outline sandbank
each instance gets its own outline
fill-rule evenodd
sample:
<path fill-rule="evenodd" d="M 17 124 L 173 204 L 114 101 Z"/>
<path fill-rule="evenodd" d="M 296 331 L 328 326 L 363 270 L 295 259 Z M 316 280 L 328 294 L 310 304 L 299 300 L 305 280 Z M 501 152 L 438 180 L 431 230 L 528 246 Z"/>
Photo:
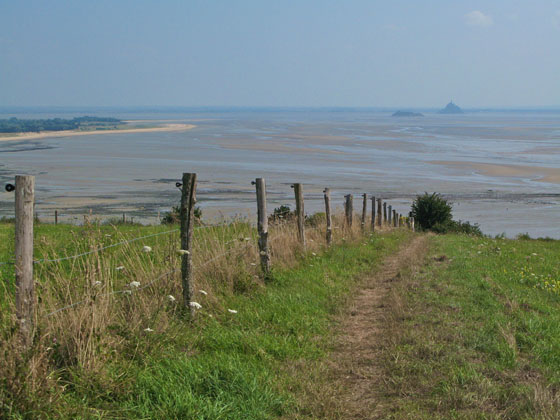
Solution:
<path fill-rule="evenodd" d="M 429 163 L 448 166 L 454 168 L 458 168 L 476 171 L 488 176 L 530 178 L 531 180 L 543 182 L 560 184 L 560 168 L 556 168 L 537 166 L 509 165 L 507 164 L 494 164 L 473 162 L 451 161 L 430 161 Z"/>
<path fill-rule="evenodd" d="M 21 133 L 10 135 L 4 137 L 0 136 L 0 142 L 5 141 L 17 141 L 39 139 L 57 137 L 65 137 L 91 135 L 108 134 L 131 133 L 162 132 L 177 131 L 184 131 L 189 130 L 195 127 L 195 125 L 189 124 L 179 124 L 163 124 L 157 127 L 143 128 L 128 128 L 105 130 L 80 131 L 76 130 L 50 131 L 35 133 Z"/>

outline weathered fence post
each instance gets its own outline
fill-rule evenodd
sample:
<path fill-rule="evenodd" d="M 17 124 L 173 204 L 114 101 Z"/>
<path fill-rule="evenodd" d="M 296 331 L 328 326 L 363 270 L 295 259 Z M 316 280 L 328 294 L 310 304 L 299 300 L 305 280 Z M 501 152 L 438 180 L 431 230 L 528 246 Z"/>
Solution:
<path fill-rule="evenodd" d="M 345 196 L 345 212 L 346 224 L 348 228 L 352 228 L 353 218 L 353 194 L 349 194 Z"/>
<path fill-rule="evenodd" d="M 330 246 L 332 243 L 332 219 L 331 212 L 330 193 L 330 189 L 325 187 L 324 192 L 325 207 L 326 221 L 326 238 L 327 246 Z"/>
<path fill-rule="evenodd" d="M 261 265 L 262 270 L 266 276 L 270 270 L 270 258 L 268 246 L 268 219 L 266 205 L 266 190 L 264 178 L 257 178 L 254 183 L 256 186 L 258 221 L 258 230 L 259 238 L 258 243 Z"/>
<path fill-rule="evenodd" d="M 398 221 L 397 214 L 396 210 L 393 210 L 393 225 L 394 227 L 398 227 Z"/>
<path fill-rule="evenodd" d="M 367 193 L 364 193 L 363 196 L 363 205 L 362 210 L 361 227 L 364 232 L 366 227 L 367 207 Z"/>
<path fill-rule="evenodd" d="M 388 214 L 388 219 L 387 221 L 389 226 L 391 226 L 392 222 L 392 205 L 388 205 L 388 211 L 387 216 Z"/>
<path fill-rule="evenodd" d="M 304 248 L 305 244 L 304 217 L 305 219 L 304 210 L 304 202 L 302 186 L 300 183 L 294 183 L 293 186 L 295 195 L 296 205 L 297 222 L 298 228 L 298 236 L 301 244 Z"/>
<path fill-rule="evenodd" d="M 412 232 L 415 232 L 415 221 L 414 217 L 410 217 L 411 228 Z"/>
<path fill-rule="evenodd" d="M 124 225 L 126 222 L 126 215 L 123 211 L 122 222 Z"/>
<path fill-rule="evenodd" d="M 372 204 L 371 227 L 372 231 L 376 230 L 375 229 L 376 215 L 376 207 L 375 209 L 376 203 L 376 199 L 373 195 L 371 198 Z"/>
<path fill-rule="evenodd" d="M 32 176 L 15 176 L 15 265 L 16 287 L 16 315 L 19 327 L 19 331 L 22 343 L 24 348 L 29 348 L 33 341 L 34 321 L 34 300 L 33 261 L 33 228 L 34 194 L 35 178 Z"/>
<path fill-rule="evenodd" d="M 55 225 L 59 224 L 58 223 L 58 210 L 55 210 Z"/>
<path fill-rule="evenodd" d="M 181 269 L 183 296 L 183 304 L 184 308 L 189 310 L 191 317 L 194 316 L 194 307 L 190 305 L 194 292 L 193 276 L 192 253 L 192 239 L 194 227 L 194 211 L 196 200 L 196 181 L 197 177 L 195 173 L 183 173 L 182 180 L 182 189 L 180 211 L 180 226 L 181 250 L 187 252 L 181 252 L 182 256 Z"/>
<path fill-rule="evenodd" d="M 387 218 L 387 204 L 385 201 L 383 204 L 383 220 L 384 224 L 386 224 L 388 219 Z"/>
<path fill-rule="evenodd" d="M 381 227 L 382 225 L 382 199 L 380 198 L 377 203 L 378 222 L 378 226 Z"/>

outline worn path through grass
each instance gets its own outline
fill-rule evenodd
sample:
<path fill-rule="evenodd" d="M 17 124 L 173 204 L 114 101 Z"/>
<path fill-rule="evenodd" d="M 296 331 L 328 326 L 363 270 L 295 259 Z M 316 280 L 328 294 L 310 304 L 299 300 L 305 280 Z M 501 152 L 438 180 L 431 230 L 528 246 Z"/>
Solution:
<path fill-rule="evenodd" d="M 429 240 L 427 235 L 422 235 L 402 244 L 399 250 L 385 259 L 380 269 L 365 277 L 356 287 L 355 295 L 350 300 L 347 310 L 340 315 L 337 339 L 326 369 L 327 380 L 319 387 L 315 388 L 312 398 L 313 418 L 362 419 L 376 418 L 377 408 L 383 404 L 383 371 L 379 355 L 381 338 L 386 328 L 386 302 L 393 283 L 404 272 L 415 270 L 422 265 L 428 249 Z M 322 399 L 321 394 L 330 396 Z"/>
<path fill-rule="evenodd" d="M 315 368 L 316 385 L 311 385 L 308 400 L 309 411 L 300 418 L 327 419 L 425 419 L 560 420 L 560 241 L 476 237 L 450 234 L 415 237 L 412 242 L 404 243 L 396 254 L 388 256 L 379 272 L 365 279 L 355 294 L 352 303 L 341 317 L 336 345 L 328 363 Z"/>

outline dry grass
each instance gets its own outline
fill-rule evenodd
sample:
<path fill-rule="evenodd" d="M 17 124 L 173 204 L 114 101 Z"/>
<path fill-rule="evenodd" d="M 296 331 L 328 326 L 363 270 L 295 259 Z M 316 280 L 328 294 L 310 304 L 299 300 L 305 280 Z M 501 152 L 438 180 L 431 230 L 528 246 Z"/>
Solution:
<path fill-rule="evenodd" d="M 61 262 L 35 264 L 36 292 L 37 297 L 35 341 L 32 350 L 22 354 L 17 338 L 12 294 L 6 293 L 3 313 L 0 317 L 0 355 L 3 359 L 0 369 L 0 400 L 11 401 L 27 408 L 56 400 L 67 386 L 76 386 L 72 371 L 79 370 L 85 378 L 94 378 L 106 392 L 119 393 L 119 381 L 108 369 L 115 355 L 130 354 L 131 358 L 145 346 L 164 345 L 143 340 L 152 331 L 179 334 L 173 327 L 175 319 L 182 316 L 179 245 L 178 232 L 116 247 L 109 252 L 95 252 L 86 256 Z M 195 270 L 195 300 L 205 307 L 204 317 L 217 316 L 227 310 L 221 297 L 233 293 L 248 293 L 265 285 L 260 271 L 255 229 L 243 221 L 234 221 L 226 226 L 200 229 L 195 232 L 193 259 Z M 306 227 L 307 245 L 305 251 L 298 241 L 294 223 L 277 223 L 269 227 L 270 246 L 273 268 L 293 267 L 304 253 L 320 253 L 325 247 L 325 223 Z M 38 258 L 55 259 L 126 239 L 116 226 L 110 234 L 98 225 L 92 224 L 64 239 L 64 253 L 57 252 L 57 241 L 47 236 L 37 239 L 43 254 Z M 334 221 L 334 243 L 361 241 L 363 236 L 358 222 L 352 229 L 341 227 L 343 218 L 338 214 Z M 143 244 L 149 244 L 153 251 L 142 252 Z M 10 412 L 11 408 L 2 407 L 0 402 L 0 412 Z"/>

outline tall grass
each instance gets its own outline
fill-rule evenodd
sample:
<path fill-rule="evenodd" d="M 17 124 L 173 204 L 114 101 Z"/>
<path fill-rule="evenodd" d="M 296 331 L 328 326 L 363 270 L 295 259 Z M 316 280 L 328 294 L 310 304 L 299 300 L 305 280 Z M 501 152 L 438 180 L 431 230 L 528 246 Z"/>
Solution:
<path fill-rule="evenodd" d="M 55 262 L 44 261 L 35 265 L 37 303 L 35 316 L 37 321 L 33 347 L 27 352 L 22 352 L 18 342 L 15 318 L 14 286 L 10 266 L 2 266 L 3 284 L 0 319 L 0 402 L 0 414 L 7 417 L 25 415 L 34 418 L 53 415 L 50 406 L 69 407 L 64 401 L 77 397 L 95 400 L 97 406 L 115 407 L 110 401 L 122 399 L 122 389 L 132 389 L 130 371 L 139 359 L 148 361 L 152 356 L 165 351 L 164 344 L 175 345 L 182 342 L 187 328 L 190 341 L 198 341 L 197 336 L 205 325 L 230 317 L 231 302 L 247 296 L 247 304 L 267 287 L 260 272 L 255 228 L 245 221 L 236 220 L 221 226 L 199 228 L 194 232 L 195 301 L 201 305 L 193 323 L 188 323 L 182 315 L 178 232 L 164 234 L 97 252 L 102 247 L 131 238 L 169 230 L 169 226 L 144 227 L 128 225 L 108 226 L 98 223 L 88 223 L 83 227 L 42 225 L 37 227 L 35 237 L 35 259 L 53 260 L 89 251 L 95 251 L 82 257 Z M 307 227 L 307 248 L 303 250 L 297 239 L 296 227 L 291 223 L 276 223 L 270 226 L 269 234 L 273 268 L 272 282 L 279 282 L 283 271 L 301 265 L 305 258 L 325 251 L 324 222 Z M 342 227 L 342 217 L 336 216 L 335 244 L 358 244 L 365 240 L 359 226 L 349 229 Z M 163 376 L 167 369 L 189 369 L 189 358 L 169 361 L 169 366 L 161 366 Z M 13 247 L 8 240 L 0 248 L 3 262 L 9 257 Z M 3 225 L 0 232 L 8 238 L 14 229 L 9 225 Z M 232 345 L 224 342 L 219 344 L 203 339 L 207 346 Z M 233 381 L 250 379 L 230 374 Z M 192 347 L 186 346 L 185 352 L 194 351 Z M 128 366 L 126 360 L 136 361 Z M 153 337 L 166 337 L 158 341 Z"/>

